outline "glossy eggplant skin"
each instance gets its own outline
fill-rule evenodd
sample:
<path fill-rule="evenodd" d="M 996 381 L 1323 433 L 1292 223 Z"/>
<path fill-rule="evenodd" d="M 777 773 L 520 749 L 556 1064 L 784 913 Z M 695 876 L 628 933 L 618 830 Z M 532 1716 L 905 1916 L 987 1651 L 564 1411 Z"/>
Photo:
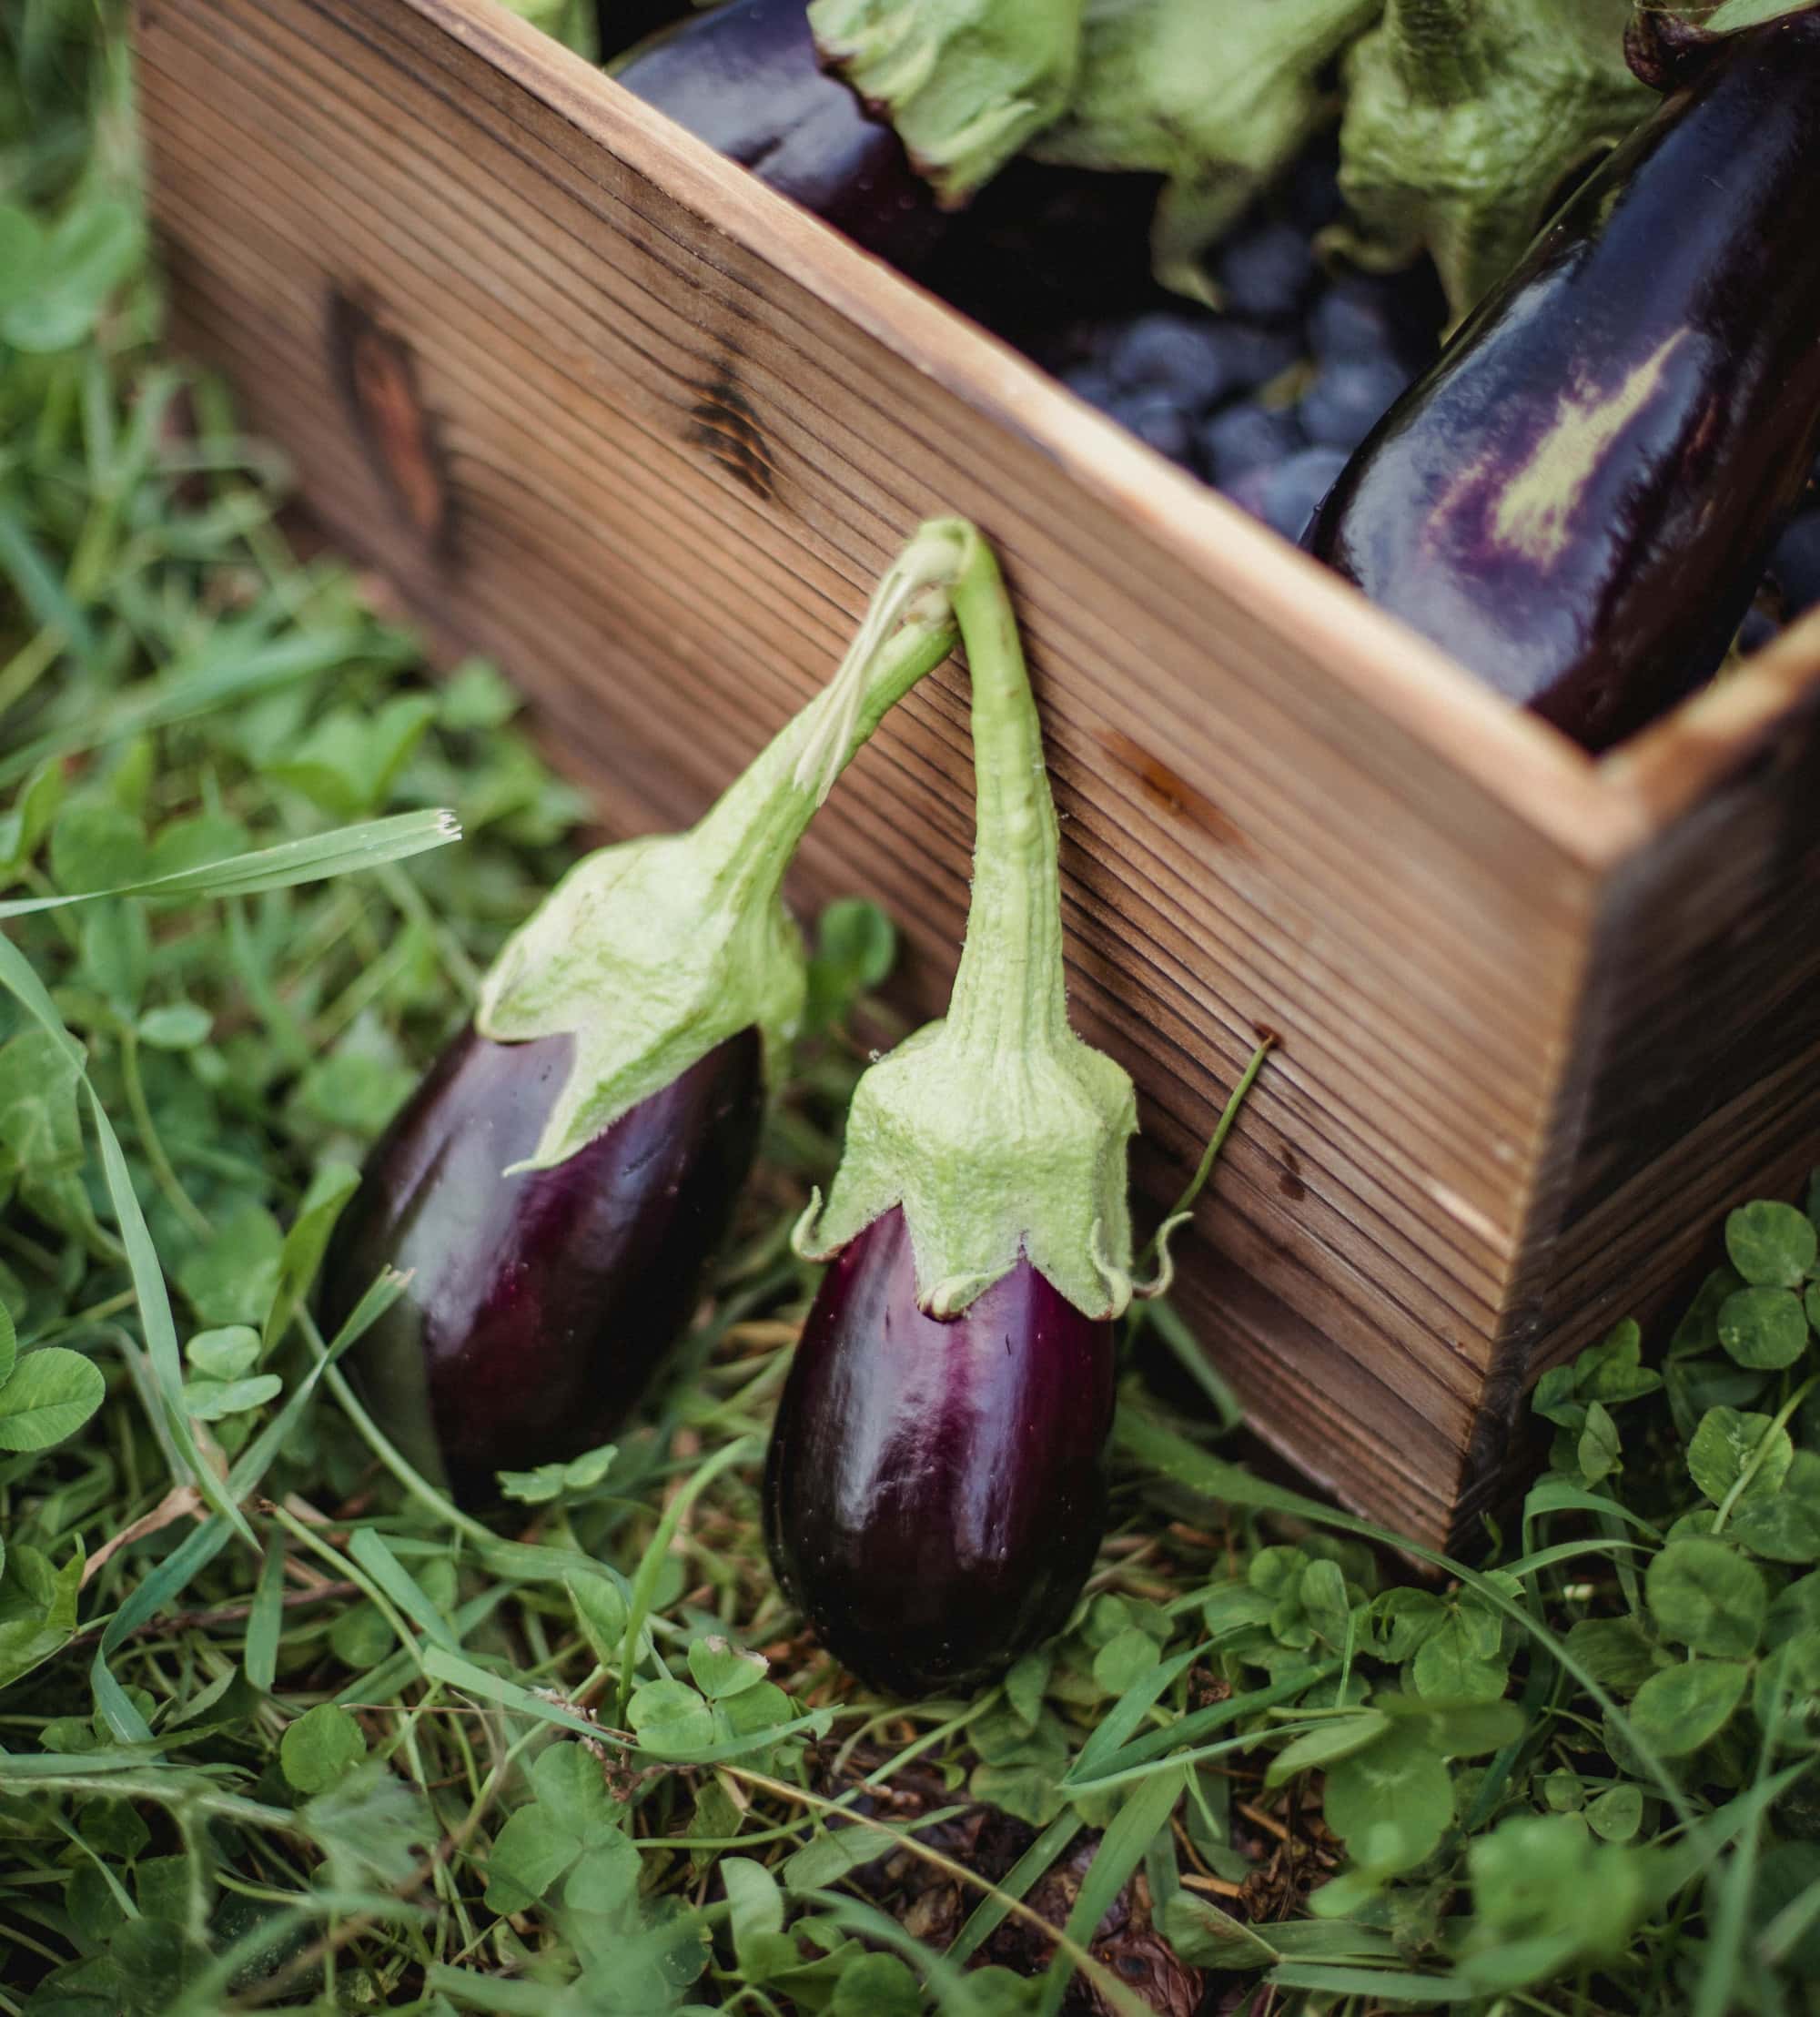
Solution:
<path fill-rule="evenodd" d="M 941 1323 L 917 1311 L 912 1244 L 900 1210 L 870 1224 L 829 1266 L 796 1352 L 774 1429 L 763 1490 L 767 1542 L 780 1585 L 813 1623 L 824 1645 L 864 1682 L 904 1697 L 976 1687 L 1065 1625 L 1084 1584 L 1104 1527 L 1105 1500 L 1100 1462 L 1115 1404 L 1113 1325 L 1084 1316 L 1025 1261 L 956 1319 Z"/>
<path fill-rule="evenodd" d="M 610 68 L 621 84 L 866 248 L 908 272 L 921 267 L 944 237 L 946 222 L 928 185 L 914 171 L 893 127 L 869 115 L 854 92 L 820 66 L 804 0 L 731 0 L 647 39 Z"/>
<path fill-rule="evenodd" d="M 1820 176 L 1820 10 L 1721 38 L 1677 65 L 1678 87 L 1569 199 L 1507 280 L 1481 304 L 1432 369 L 1394 405 L 1344 471 L 1307 535 L 1309 548 L 1512 700 L 1531 707 L 1592 751 L 1628 735 L 1716 671 L 1747 609 L 1776 533 L 1794 508 L 1820 439 L 1820 270 L 1813 232 Z"/>
<path fill-rule="evenodd" d="M 496 1495 L 493 1472 L 566 1459 L 607 1439 L 632 1409 L 663 1352 L 688 1320 L 755 1150 L 763 1103 L 762 1042 L 753 1029 L 729 1039 L 559 1166 L 506 1177 L 505 1167 L 531 1153 L 568 1066 L 572 1039 L 564 1035 L 510 1045 L 490 1041 L 470 1027 L 455 1039 L 374 1148 L 325 1258 L 318 1305 L 326 1331 L 340 1324 L 384 1264 L 414 1272 L 408 1289 L 349 1354 L 358 1379 L 381 1424 L 411 1457 L 441 1471 L 458 1499 L 471 1505 Z"/>

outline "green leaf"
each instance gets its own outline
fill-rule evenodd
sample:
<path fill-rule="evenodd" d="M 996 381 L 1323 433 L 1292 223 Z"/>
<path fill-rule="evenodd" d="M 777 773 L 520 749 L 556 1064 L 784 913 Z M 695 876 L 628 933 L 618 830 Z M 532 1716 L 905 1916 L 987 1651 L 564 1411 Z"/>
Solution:
<path fill-rule="evenodd" d="M 61 1568 L 54 1569 L 47 1556 L 25 1542 L 15 1541 L 5 1554 L 4 1572 L 0 1572 L 0 1689 L 9 1686 L 59 1651 L 75 1634 L 84 1557 L 79 1546 Z"/>
<path fill-rule="evenodd" d="M 569 1495 L 593 1491 L 606 1478 L 618 1454 L 616 1445 L 606 1444 L 565 1463 L 551 1462 L 529 1472 L 502 1471 L 497 1474 L 503 1495 L 524 1504 L 546 1504 Z"/>
<path fill-rule="evenodd" d="M 1501 1629 L 1499 1619 L 1481 1606 L 1465 1602 L 1455 1606 L 1441 1627 L 1418 1648 L 1411 1666 L 1411 1679 L 1419 1696 L 1438 1700 L 1461 1701 L 1488 1700 L 1502 1696 L 1507 1683 L 1507 1666 L 1500 1653 Z"/>
<path fill-rule="evenodd" d="M 1786 1429 L 1776 1426 L 1769 1415 L 1715 1406 L 1704 1414 L 1688 1448 L 1688 1468 L 1697 1487 L 1714 1504 L 1722 1503 L 1749 1469 L 1750 1478 L 1742 1497 L 1772 1495 L 1781 1487 L 1794 1458 L 1794 1447 Z"/>
<path fill-rule="evenodd" d="M 1327 1775 L 1325 1816 L 1328 1825 L 1344 1840 L 1352 1860 L 1372 1870 L 1389 1874 L 1416 1867 L 1431 1854 L 1452 1818 L 1452 1786 L 1447 1766 L 1418 1722 L 1395 1724 L 1379 1742 L 1338 1761 Z"/>
<path fill-rule="evenodd" d="M 1358 1714 L 1333 1718 L 1298 1738 L 1273 1759 L 1266 1773 L 1265 1786 L 1277 1787 L 1302 1770 L 1323 1767 L 1376 1742 L 1390 1727 L 1389 1719 L 1379 1710 L 1368 1709 Z"/>
<path fill-rule="evenodd" d="M 601 1575 L 576 1575 L 564 1579 L 577 1624 L 597 1663 L 604 1668 L 617 1669 L 622 1652 L 628 1615 L 625 1596 L 616 1581 Z M 649 1638 L 642 1638 L 638 1654 L 642 1658 L 649 1650 Z"/>
<path fill-rule="evenodd" d="M 1761 1573 L 1733 1548 L 1714 1540 L 1689 1539 L 1673 1542 L 1653 1559 L 1647 1571 L 1646 1588 L 1650 1608 L 1665 1637 L 1686 1644 L 1695 1652 L 1727 1657 L 1747 1657 L 1756 1650 L 1769 1601 Z"/>
<path fill-rule="evenodd" d="M 504 1915 L 523 1911 L 541 1900 L 579 1859 L 581 1848 L 574 1836 L 552 1819 L 540 1803 L 520 1808 L 509 1816 L 496 1837 L 486 1864 L 487 1882 L 484 1899 L 490 1910 Z"/>
<path fill-rule="evenodd" d="M 0 1450 L 33 1452 L 47 1449 L 75 1434 L 98 1409 L 106 1394 L 106 1382 L 98 1365 L 77 1352 L 56 1346 L 43 1346 L 19 1357 L 0 1393 Z"/>
<path fill-rule="evenodd" d="M 178 1051 L 192 1050 L 207 1039 L 214 1021 L 207 1009 L 192 1001 L 173 1001 L 153 1008 L 141 1015 L 136 1029 L 141 1040 L 153 1048 Z"/>
<path fill-rule="evenodd" d="M 1632 1850 L 1595 1840 L 1573 1816 L 1519 1814 L 1509 1818 L 1467 1850 L 1474 1911 L 1459 1951 L 1461 1971 L 1482 1994 L 1502 1995 L 1539 1985 L 1576 1966 L 1614 1960 L 1627 1946 L 1650 1904 L 1643 1865 Z"/>
<path fill-rule="evenodd" d="M 1820 1570 L 1791 1582 L 1772 1602 L 1765 1622 L 1764 1641 L 1773 1647 L 1807 1629 L 1820 1628 Z"/>
<path fill-rule="evenodd" d="M 1588 1825 L 1601 1840 L 1621 1843 L 1633 1839 L 1641 1827 L 1643 1806 L 1643 1788 L 1632 1782 L 1623 1782 L 1609 1789 L 1588 1803 L 1585 1811 Z"/>
<path fill-rule="evenodd" d="M 1768 1741 L 1778 1747 L 1811 1749 L 1820 1745 L 1820 1628 L 1797 1633 L 1779 1645 L 1760 1663 L 1754 1680 L 1753 1711 Z"/>
<path fill-rule="evenodd" d="M 1748 1497 L 1739 1503 L 1726 1527 L 1727 1536 L 1762 1558 L 1781 1563 L 1798 1564 L 1820 1561 L 1820 1507 L 1786 1491 L 1773 1497 Z"/>
<path fill-rule="evenodd" d="M 743 1960 L 756 1936 L 782 1933 L 784 1916 L 784 1893 L 766 1867 L 745 1857 L 723 1856 L 719 1866 L 728 1901 L 735 1949 Z"/>
<path fill-rule="evenodd" d="M 279 1760 L 286 1780 L 301 1794 L 313 1795 L 326 1791 L 366 1759 L 367 1743 L 356 1719 L 346 1710 L 329 1702 L 316 1706 L 286 1727 L 279 1747 Z"/>
<path fill-rule="evenodd" d="M 16 1333 L 13 1319 L 4 1301 L 0 1301 L 0 1390 L 4 1387 L 13 1372 L 16 1362 Z"/>
<path fill-rule="evenodd" d="M 30 285 L 10 299 L 0 298 L 0 340 L 26 351 L 49 352 L 66 350 L 86 339 L 108 300 L 140 258 L 142 240 L 138 216 L 130 206 L 113 198 L 95 197 L 74 206 L 40 241 L 35 258 L 29 262 Z"/>
<path fill-rule="evenodd" d="M 632 1693 L 628 1707 L 629 1726 L 637 1733 L 641 1747 L 654 1756 L 681 1759 L 708 1747 L 714 1739 L 713 1718 L 705 1700 L 693 1688 L 675 1679 L 660 1679 L 644 1684 Z"/>
<path fill-rule="evenodd" d="M 1666 1758 L 1684 1756 L 1709 1741 L 1724 1728 L 1743 1697 L 1750 1669 L 1741 1661 L 1695 1658 L 1653 1674 L 1640 1688 L 1631 1708 L 1632 1720 L 1643 1738 Z"/>
<path fill-rule="evenodd" d="M 183 1392 L 186 1410 L 193 1419 L 214 1422 L 263 1407 L 282 1391 L 282 1380 L 276 1374 L 259 1374 L 243 1380 L 225 1381 L 209 1378 L 195 1378 L 186 1383 Z"/>
<path fill-rule="evenodd" d="M 886 1953 L 859 1954 L 843 1969 L 828 2017 L 919 2017 L 925 2006 L 922 1988 L 908 1965 L 896 1955 Z"/>
<path fill-rule="evenodd" d="M 1786 1287 L 1753 1286 L 1734 1292 L 1721 1307 L 1718 1318 L 1719 1337 L 1725 1351 L 1735 1362 L 1749 1368 L 1779 1370 L 1794 1363 L 1805 1349 L 1811 1333 L 1801 1299 Z"/>
<path fill-rule="evenodd" d="M 1622 1468 L 1621 1444 L 1615 1423 L 1603 1404 L 1594 1401 L 1588 1404 L 1585 1422 L 1577 1445 L 1577 1459 L 1582 1476 L 1592 1485 Z"/>
<path fill-rule="evenodd" d="M 1623 1695 L 1635 1689 L 1657 1669 L 1656 1644 L 1641 1624 L 1632 1617 L 1581 1620 L 1569 1630 L 1565 1642 L 1570 1651 L 1600 1685 Z"/>
<path fill-rule="evenodd" d="M 1158 1927 L 1180 1960 L 1191 1966 L 1231 1970 L 1270 1967 L 1281 1958 L 1279 1951 L 1253 1926 L 1231 1916 L 1208 1900 L 1183 1889 L 1168 1900 L 1158 1915 Z"/>
<path fill-rule="evenodd" d="M 825 906 L 819 918 L 816 948 L 807 968 L 807 992 L 802 1024 L 804 1035 L 814 1036 L 844 1020 L 860 997 L 877 988 L 888 976 L 896 958 L 896 933 L 888 917 L 878 906 L 865 899 L 841 899 Z"/>
<path fill-rule="evenodd" d="M 184 1349 L 187 1360 L 197 1372 L 217 1381 L 235 1380 L 251 1372 L 260 1358 L 259 1333 L 246 1325 L 234 1325 L 194 1333 Z"/>
<path fill-rule="evenodd" d="M 1386 1591 L 1374 1599 L 1368 1611 L 1369 1636 L 1360 1648 L 1393 1665 L 1409 1659 L 1450 1620 L 1450 1610 L 1444 1600 L 1433 1592 L 1401 1586 Z"/>
<path fill-rule="evenodd" d="M 715 1702 L 736 1696 L 764 1680 L 768 1664 L 763 1656 L 736 1647 L 724 1638 L 716 1637 L 695 1640 L 689 1647 L 688 1664 L 692 1677 L 703 1694 Z"/>
<path fill-rule="evenodd" d="M 1107 1694 L 1121 1696 L 1159 1664 L 1160 1655 L 1155 1641 L 1148 1634 L 1134 1627 L 1121 1631 L 1097 1652 L 1092 1667 L 1095 1683 Z"/>
<path fill-rule="evenodd" d="M 323 717 L 297 747 L 282 752 L 267 765 L 268 775 L 298 789 L 331 814 L 345 819 L 373 811 L 383 802 L 396 776 L 435 714 L 434 703 L 420 695 L 399 695 L 369 714 L 338 708 Z"/>
<path fill-rule="evenodd" d="M 1793 1205 L 1776 1201 L 1755 1201 L 1731 1211 L 1725 1221 L 1725 1243 L 1731 1262 L 1747 1283 L 1790 1289 L 1798 1288 L 1814 1269 L 1820 1248 L 1820 1239 L 1813 1223 Z"/>

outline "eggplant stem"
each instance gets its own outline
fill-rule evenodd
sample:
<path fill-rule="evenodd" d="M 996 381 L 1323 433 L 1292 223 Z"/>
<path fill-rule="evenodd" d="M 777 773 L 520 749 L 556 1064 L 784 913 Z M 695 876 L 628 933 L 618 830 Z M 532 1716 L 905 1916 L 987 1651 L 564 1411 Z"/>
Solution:
<path fill-rule="evenodd" d="M 780 886 L 805 827 L 842 772 L 893 705 L 952 652 L 958 638 L 945 603 L 932 616 L 920 604 L 931 580 L 903 571 L 915 551 L 914 545 L 887 576 L 840 669 L 818 699 L 790 722 L 694 828 L 722 899 L 742 908 Z"/>
<path fill-rule="evenodd" d="M 1068 1033 L 1060 911 L 1058 826 L 1047 779 L 1038 717 L 1016 620 L 1000 569 L 986 542 L 969 526 L 950 596 L 967 654 L 976 785 L 976 838 L 968 924 L 945 1022 L 956 1043 L 1015 1068 L 1036 1040 L 1066 1040 Z"/>

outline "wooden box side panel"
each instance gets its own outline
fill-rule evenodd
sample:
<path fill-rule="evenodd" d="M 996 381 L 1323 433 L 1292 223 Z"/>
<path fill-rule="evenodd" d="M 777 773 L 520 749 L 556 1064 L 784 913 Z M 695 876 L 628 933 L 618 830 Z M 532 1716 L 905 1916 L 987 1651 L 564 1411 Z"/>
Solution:
<path fill-rule="evenodd" d="M 1726 1211 L 1758 1195 L 1791 1195 L 1820 1157 L 1820 698 L 1809 675 L 1820 644 L 1820 625 L 1784 641 L 1767 672 L 1784 680 L 1790 704 L 1755 755 L 1714 782 L 1610 882 L 1555 1136 L 1555 1161 L 1539 1172 L 1536 1244 L 1522 1272 L 1487 1407 L 1488 1429 L 1542 1371 L 1571 1356 L 1628 1315 L 1647 1321 L 1690 1282 Z M 1717 692 L 1684 724 L 1690 751 L 1699 755 L 1703 721 L 1732 704 Z"/>
<path fill-rule="evenodd" d="M 1077 1020 L 1138 1078 L 1145 1130 L 1136 1176 L 1153 1204 L 1174 1193 L 1261 1025 L 1284 1039 L 1184 1252 L 1183 1302 L 1268 1433 L 1350 1502 L 1430 1536 L 1448 1525 L 1578 996 L 1596 877 L 1586 860 L 1328 669 L 1331 638 L 1279 625 L 1258 597 L 1219 580 L 1084 484 L 994 408 L 990 382 L 963 398 L 680 199 L 642 163 L 652 145 L 605 84 L 589 131 L 445 29 L 445 0 L 141 0 L 137 51 L 158 228 L 184 340 L 236 379 L 255 423 L 290 451 L 308 499 L 343 542 L 374 559 L 444 632 L 497 657 L 528 690 L 617 831 L 687 821 L 830 671 L 875 573 L 919 518 L 946 509 L 976 517 L 1002 552 L 1026 624 L 1066 836 L 1066 910 Z M 925 1004 L 942 998 L 964 918 L 971 790 L 960 680 L 945 674 L 911 699 L 819 818 L 802 862 L 804 896 L 864 888 L 905 927 Z M 1141 458 L 1158 515 L 1207 511 L 1258 570 L 1300 564 L 1171 472 Z M 817 257 L 857 258 L 804 219 L 792 223 Z M 976 348 L 1008 381 L 1027 370 L 982 340 Z"/>

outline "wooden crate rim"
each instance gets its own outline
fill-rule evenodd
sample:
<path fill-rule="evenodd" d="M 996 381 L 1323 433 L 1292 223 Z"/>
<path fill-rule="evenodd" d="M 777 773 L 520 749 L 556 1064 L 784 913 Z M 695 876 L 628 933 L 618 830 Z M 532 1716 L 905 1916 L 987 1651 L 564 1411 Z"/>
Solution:
<path fill-rule="evenodd" d="M 1596 761 L 1548 725 L 1502 700 L 1445 653 L 1075 395 L 1009 346 L 736 165 L 496 0 L 406 0 L 425 19 L 471 48 L 551 112 L 688 203 L 743 250 L 790 257 L 793 277 L 814 297 L 986 416 L 1009 424 L 1084 484 L 1112 502 L 1263 622 L 1301 633 L 1333 681 L 1362 695 L 1461 771 L 1496 802 L 1587 868 L 1601 872 L 1643 848 L 1783 731 L 1820 709 L 1820 610 L 1789 628 L 1732 675 L 1703 690 Z"/>

